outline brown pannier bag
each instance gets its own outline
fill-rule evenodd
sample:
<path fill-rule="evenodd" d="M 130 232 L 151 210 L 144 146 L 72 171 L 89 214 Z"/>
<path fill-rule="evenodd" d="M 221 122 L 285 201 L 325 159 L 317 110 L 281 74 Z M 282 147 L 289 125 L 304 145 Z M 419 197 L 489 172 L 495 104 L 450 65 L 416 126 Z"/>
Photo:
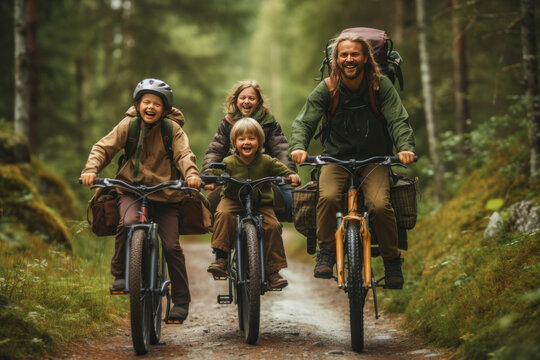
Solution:
<path fill-rule="evenodd" d="M 400 176 L 396 182 L 390 187 L 390 201 L 394 209 L 397 226 L 409 230 L 414 228 L 417 220 L 417 188 L 418 178 L 409 178 Z"/>
<path fill-rule="evenodd" d="M 98 236 L 110 236 L 116 234 L 116 230 L 120 220 L 120 216 L 117 202 L 118 194 L 114 189 L 98 188 L 88 204 L 87 211 L 87 220 L 93 233 Z M 92 213 L 92 220 L 90 220 L 89 213 L 90 209 Z"/>
<path fill-rule="evenodd" d="M 204 195 L 199 192 L 195 193 L 186 194 L 186 195 L 179 204 L 180 208 L 179 225 L 179 231 L 180 235 L 195 235 L 208 233 L 212 227 L 212 215 L 210 211 L 210 204 Z"/>

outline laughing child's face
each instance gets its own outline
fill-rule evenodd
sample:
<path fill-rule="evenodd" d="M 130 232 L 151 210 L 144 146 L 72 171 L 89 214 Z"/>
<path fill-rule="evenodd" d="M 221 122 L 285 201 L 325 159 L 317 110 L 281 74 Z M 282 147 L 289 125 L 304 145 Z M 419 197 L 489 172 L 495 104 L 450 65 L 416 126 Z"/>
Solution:
<path fill-rule="evenodd" d="M 152 124 L 160 119 L 164 111 L 163 107 L 163 103 L 162 99 L 158 96 L 153 94 L 148 93 L 143 95 L 140 101 L 138 108 L 140 114 L 145 123 Z"/>
<path fill-rule="evenodd" d="M 245 163 L 249 164 L 255 157 L 259 149 L 259 143 L 257 135 L 252 133 L 245 132 L 237 136 L 235 143 L 235 147 L 240 157 Z"/>
<path fill-rule="evenodd" d="M 255 110 L 259 102 L 257 94 L 253 87 L 248 87 L 240 92 L 238 96 L 236 104 L 240 112 L 244 117 L 251 116 Z"/>

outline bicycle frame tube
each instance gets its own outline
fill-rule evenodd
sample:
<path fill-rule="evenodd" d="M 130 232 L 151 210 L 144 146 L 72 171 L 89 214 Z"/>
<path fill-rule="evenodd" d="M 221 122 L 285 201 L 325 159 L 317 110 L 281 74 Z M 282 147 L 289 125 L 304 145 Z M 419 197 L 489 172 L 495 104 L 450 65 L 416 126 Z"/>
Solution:
<path fill-rule="evenodd" d="M 242 224 L 240 215 L 237 215 L 236 220 L 235 244 L 236 250 L 237 272 L 238 282 L 242 284 L 244 280 L 243 277 L 243 272 L 242 270 L 244 265 L 243 262 L 243 251 L 241 242 L 242 232 Z"/>
<path fill-rule="evenodd" d="M 148 233 L 149 237 L 150 259 L 150 289 L 155 289 L 159 286 L 156 284 L 156 279 L 158 271 L 159 261 L 159 244 L 157 230 L 157 223 L 150 223 L 150 229 Z"/>
<path fill-rule="evenodd" d="M 263 226 L 263 215 L 259 215 L 257 218 L 258 220 L 259 221 L 255 223 L 258 231 L 259 241 L 259 248 L 260 264 L 261 264 L 260 268 L 261 272 L 261 282 L 263 285 L 266 281 L 265 266 L 265 253 L 264 240 L 265 232 Z M 261 287 L 261 292 L 265 293 L 264 292 L 264 287 L 265 286 Z"/>

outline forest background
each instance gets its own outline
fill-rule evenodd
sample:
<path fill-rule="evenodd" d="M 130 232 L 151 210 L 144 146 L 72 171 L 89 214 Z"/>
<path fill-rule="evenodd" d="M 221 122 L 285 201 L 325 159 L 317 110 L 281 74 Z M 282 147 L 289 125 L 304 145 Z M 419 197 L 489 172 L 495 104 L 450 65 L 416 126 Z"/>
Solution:
<path fill-rule="evenodd" d="M 470 173 L 495 162 L 497 171 L 489 167 L 478 177 L 487 178 L 494 172 L 504 177 L 499 188 L 483 200 L 467 198 L 468 204 L 480 201 L 480 214 L 463 213 L 484 227 L 492 211 L 510 205 L 510 200 L 538 199 L 538 182 L 529 182 L 529 145 L 521 35 L 520 2 L 503 0 L 445 1 L 383 0 L 206 0 L 202 1 L 180 0 L 145 1 L 125 0 L 35 1 L 29 30 L 34 39 L 30 64 L 31 78 L 29 142 L 33 157 L 69 186 L 76 199 L 82 214 L 89 196 L 89 191 L 76 183 L 92 145 L 117 124 L 131 104 L 133 88 L 143 78 L 154 77 L 168 81 L 174 92 L 174 105 L 184 113 L 186 120 L 184 127 L 200 167 L 207 147 L 222 118 L 224 99 L 238 80 L 256 79 L 261 85 L 266 102 L 289 137 L 292 122 L 316 84 L 326 42 L 345 28 L 361 26 L 386 30 L 403 59 L 404 89 L 399 92 L 415 132 L 420 161 L 410 169 L 422 182 L 421 218 L 428 220 L 438 217 L 466 186 Z M 1 1 L 0 6 L 0 45 L 3 50 L 0 65 L 0 130 L 13 129 L 15 113 L 14 1 Z M 442 345 L 456 348 L 475 337 L 466 331 L 445 338 L 423 322 L 412 327 L 415 331 L 434 334 L 432 340 Z M 419 37 L 423 33 L 426 37 L 429 71 L 420 66 Z M 405 311 L 412 296 L 410 292 L 403 300 L 388 300 L 396 311 Z M 536 275 L 539 271 L 537 254 L 526 260 Z M 537 318 L 540 295 L 535 291 L 531 303 Z M 535 232 L 526 249 L 538 250 L 538 236 Z M 524 288 L 527 292 L 539 288 L 538 280 L 531 280 Z M 425 24 L 418 24 L 419 3 L 425 13 Z M 432 99 L 432 112 L 427 115 L 425 97 Z M 517 315 L 503 320 L 518 327 Z M 309 151 L 315 154 L 321 149 L 314 140 Z M 113 176 L 115 168 L 110 165 L 102 176 Z M 429 76 L 430 92 L 425 93 L 425 76 Z M 456 58 L 463 66 L 456 76 Z M 538 24 L 539 12 L 536 8 L 534 18 Z M 533 32 L 540 39 L 539 25 Z M 540 344 L 537 334 L 531 344 Z M 458 206 L 453 216 L 465 209 Z M 443 238 L 456 231 L 463 229 L 451 229 Z M 482 354 L 494 349 L 487 345 Z M 464 81 L 459 89 L 456 78 Z"/>

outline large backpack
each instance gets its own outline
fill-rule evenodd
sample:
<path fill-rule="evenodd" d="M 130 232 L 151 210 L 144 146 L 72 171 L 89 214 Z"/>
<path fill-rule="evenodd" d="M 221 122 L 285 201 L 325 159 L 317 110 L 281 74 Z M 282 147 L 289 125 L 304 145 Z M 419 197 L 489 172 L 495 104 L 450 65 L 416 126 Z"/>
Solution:
<path fill-rule="evenodd" d="M 393 49 L 393 42 L 384 30 L 362 27 L 352 28 L 345 29 L 340 33 L 354 33 L 360 35 L 370 43 L 375 60 L 379 66 L 381 72 L 385 75 L 394 83 L 397 77 L 400 87 L 402 91 L 404 82 L 401 67 L 403 60 L 398 52 Z M 324 58 L 320 69 L 321 75 L 319 81 L 324 78 L 324 72 L 327 67 L 329 67 L 334 46 L 334 39 L 330 39 L 327 43 L 325 50 L 325 58 Z"/>
<path fill-rule="evenodd" d="M 360 35 L 370 43 L 374 57 L 382 73 L 388 77 L 393 84 L 397 78 L 402 91 L 404 82 L 401 68 L 402 58 L 396 50 L 393 50 L 393 43 L 384 30 L 362 27 L 344 29 L 341 33 L 354 33 Z M 326 112 L 326 116 L 321 123 L 320 129 L 315 138 L 320 137 L 323 144 L 329 134 L 331 128 L 330 121 L 336 110 L 339 100 L 339 90 L 332 96 L 330 105 Z M 369 87 L 369 97 L 370 107 L 377 117 L 384 125 L 386 129 L 386 121 L 380 110 L 378 98 L 376 92 L 373 88 Z M 321 78 L 316 80 L 323 80 L 325 68 L 329 67 L 328 72 L 330 71 L 330 64 L 333 50 L 335 45 L 334 39 L 330 39 L 327 43 L 325 50 L 325 57 L 320 69 L 321 74 Z M 333 87 L 330 78 L 326 77 L 324 79 L 331 94 Z M 385 134 L 389 140 L 389 135 L 386 131 Z"/>

